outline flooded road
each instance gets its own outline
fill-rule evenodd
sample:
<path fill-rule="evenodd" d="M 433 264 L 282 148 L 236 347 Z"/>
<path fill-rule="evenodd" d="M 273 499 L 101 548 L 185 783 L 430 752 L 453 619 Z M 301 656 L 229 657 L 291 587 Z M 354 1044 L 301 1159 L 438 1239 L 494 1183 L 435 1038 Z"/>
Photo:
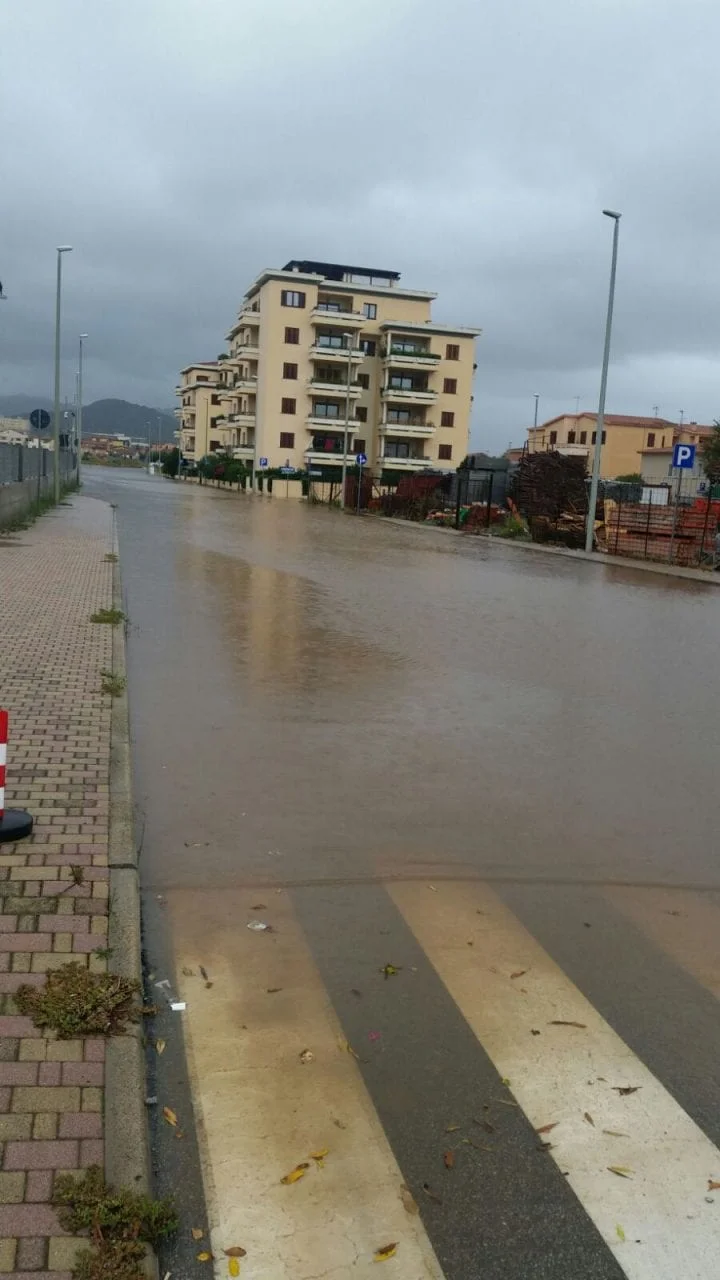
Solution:
<path fill-rule="evenodd" d="M 181 1014 L 161 1005 L 157 1029 L 168 1050 L 151 1058 L 151 1092 L 180 1115 L 184 1144 L 159 1119 L 153 1128 L 157 1190 L 176 1190 L 186 1222 L 197 1225 L 202 1184 L 213 1252 L 240 1243 L 247 1280 L 371 1277 L 377 1250 L 391 1243 L 394 1280 L 578 1280 L 715 1280 L 720 1237 L 713 1185 L 720 1182 L 720 874 L 715 831 L 718 719 L 714 677 L 720 597 L 714 588 L 612 565 L 607 567 L 278 500 L 223 493 L 127 472 L 86 469 L 86 490 L 117 505 L 122 575 L 129 617 L 128 676 L 148 968 L 168 979 L 185 1005 Z M 196 1248 L 188 1230 L 161 1263 L 161 1273 L 194 1274 Z"/>
<path fill-rule="evenodd" d="M 87 472 L 88 491 L 117 500 L 124 580 L 131 620 L 130 667 L 139 803 L 146 813 L 147 872 L 158 886 L 266 880 L 308 882 L 452 867 L 472 874 L 631 882 L 719 884 L 713 796 L 717 775 L 718 709 L 713 693 L 720 595 L 704 586 L 614 567 L 607 569 L 369 519 L 359 521 L 291 502 L 246 499 L 126 473 Z"/>

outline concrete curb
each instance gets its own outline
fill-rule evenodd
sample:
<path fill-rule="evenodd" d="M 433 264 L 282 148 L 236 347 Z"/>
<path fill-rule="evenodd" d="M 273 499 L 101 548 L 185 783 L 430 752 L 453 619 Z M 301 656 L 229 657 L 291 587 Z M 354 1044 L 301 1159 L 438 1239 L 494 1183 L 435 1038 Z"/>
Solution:
<path fill-rule="evenodd" d="M 141 981 L 141 926 L 138 857 L 134 840 L 128 702 L 126 688 L 112 702 L 111 725 L 109 848 L 110 888 L 109 946 L 112 952 L 111 969 L 127 977 Z M 108 1038 L 106 1049 L 105 1142 L 105 1174 L 109 1183 L 146 1192 L 150 1191 L 150 1160 L 146 1105 L 146 1078 L 142 1027 L 137 1026 L 124 1036 Z M 112 669 L 114 674 L 126 679 L 126 641 L 124 627 L 113 627 Z M 117 560 L 113 566 L 113 607 L 123 609 L 120 567 Z M 116 523 L 113 517 L 112 552 L 118 556 Z"/>

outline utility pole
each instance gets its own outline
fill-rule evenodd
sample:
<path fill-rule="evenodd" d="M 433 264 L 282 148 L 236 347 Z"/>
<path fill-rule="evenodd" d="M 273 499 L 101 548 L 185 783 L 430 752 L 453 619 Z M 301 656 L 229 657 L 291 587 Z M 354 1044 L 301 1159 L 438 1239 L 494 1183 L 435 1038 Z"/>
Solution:
<path fill-rule="evenodd" d="M 586 552 L 592 552 L 593 548 L 595 515 L 596 511 L 600 472 L 602 441 L 612 325 L 618 248 L 620 213 L 609 210 L 603 210 L 603 214 L 613 219 L 614 223 L 611 266 L 605 336 L 595 443 L 590 494 L 587 518 L 585 548 Z"/>
<path fill-rule="evenodd" d="M 80 480 L 80 474 L 82 439 L 83 388 L 83 340 L 88 337 L 88 333 L 80 333 L 79 338 L 78 383 L 78 399 L 76 425 L 77 447 L 77 481 L 79 486 Z"/>
<path fill-rule="evenodd" d="M 62 267 L 62 254 L 73 250 L 71 246 L 57 246 L 56 310 L 55 321 L 55 351 L 53 436 L 54 446 L 53 484 L 54 500 L 57 504 L 60 500 L 60 345 Z"/>

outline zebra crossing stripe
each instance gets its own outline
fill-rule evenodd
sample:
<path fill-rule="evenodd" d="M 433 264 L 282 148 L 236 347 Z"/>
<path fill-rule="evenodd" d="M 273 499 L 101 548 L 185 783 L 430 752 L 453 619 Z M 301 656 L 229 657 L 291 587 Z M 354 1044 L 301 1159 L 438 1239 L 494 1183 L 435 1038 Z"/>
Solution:
<path fill-rule="evenodd" d="M 716 1274 L 720 1247 L 720 1201 L 708 1192 L 708 1182 L 720 1180 L 720 1152 L 489 888 L 445 883 L 430 893 L 424 883 L 389 885 L 390 895 L 520 1107 L 551 1148 L 550 1152 L 629 1280 L 708 1280 Z"/>

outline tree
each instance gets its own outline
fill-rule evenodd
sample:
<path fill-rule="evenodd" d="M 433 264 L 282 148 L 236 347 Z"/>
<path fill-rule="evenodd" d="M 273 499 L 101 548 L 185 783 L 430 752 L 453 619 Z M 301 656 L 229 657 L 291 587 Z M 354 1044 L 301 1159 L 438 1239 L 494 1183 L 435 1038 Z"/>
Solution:
<path fill-rule="evenodd" d="M 162 464 L 162 473 L 167 476 L 174 477 L 177 475 L 179 463 L 179 449 L 175 447 L 165 454 Z"/>
<path fill-rule="evenodd" d="M 701 459 L 705 474 L 712 485 L 720 483 L 720 420 L 714 420 L 712 434 L 703 441 L 701 448 Z"/>

